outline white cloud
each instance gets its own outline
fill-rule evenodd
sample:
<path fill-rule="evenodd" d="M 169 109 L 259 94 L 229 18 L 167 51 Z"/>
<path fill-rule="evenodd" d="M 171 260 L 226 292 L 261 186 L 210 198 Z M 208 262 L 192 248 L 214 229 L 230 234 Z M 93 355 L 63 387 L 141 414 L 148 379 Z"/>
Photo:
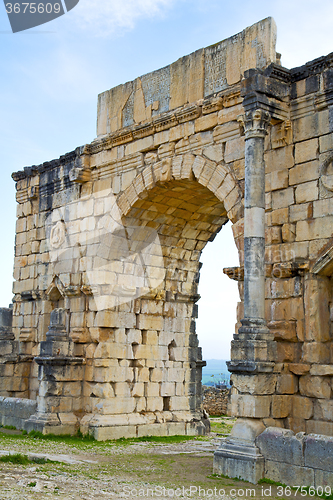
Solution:
<path fill-rule="evenodd" d="M 84 30 L 88 30 L 92 33 L 99 36 L 106 37 L 124 30 L 129 30 L 133 28 L 138 20 L 144 18 L 150 18 L 162 15 L 170 7 L 175 3 L 175 0 L 80 0 L 79 4 L 72 11 L 71 22 L 74 22 Z"/>

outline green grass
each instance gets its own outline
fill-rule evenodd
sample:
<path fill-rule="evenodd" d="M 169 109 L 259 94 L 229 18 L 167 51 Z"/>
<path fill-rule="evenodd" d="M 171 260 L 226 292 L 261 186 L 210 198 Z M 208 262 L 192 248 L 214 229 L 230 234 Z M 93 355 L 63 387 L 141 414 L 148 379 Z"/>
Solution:
<path fill-rule="evenodd" d="M 212 418 L 216 418 L 227 417 L 227 415 L 225 414 L 216 415 L 212 414 L 213 415 L 209 415 L 210 420 Z"/>
<path fill-rule="evenodd" d="M 235 420 L 229 420 L 227 421 L 222 418 L 224 417 L 219 417 L 221 421 L 218 421 L 210 422 L 211 426 L 211 431 L 214 432 L 224 435 L 229 435 L 233 427 Z"/>
<path fill-rule="evenodd" d="M 0 462 L 4 463 L 8 463 L 24 465 L 33 464 L 31 463 L 38 464 L 51 464 L 49 463 L 55 464 L 59 463 L 60 465 L 60 462 L 50 460 L 46 458 L 42 457 L 34 457 L 30 458 L 26 455 L 21 454 L 19 453 L 15 453 L 17 454 L 12 454 L 8 455 L 0 456 Z"/>
<path fill-rule="evenodd" d="M 53 434 L 44 434 L 38 431 L 33 430 L 29 432 L 28 437 L 35 439 L 48 440 L 65 442 L 70 444 L 74 444 L 80 442 L 89 442 L 96 441 L 94 437 L 90 435 L 84 435 L 79 431 L 76 435 L 62 434 L 57 435 Z"/>
<path fill-rule="evenodd" d="M 143 442 L 164 443 L 166 444 L 171 443 L 177 443 L 197 439 L 202 440 L 206 437 L 196 436 L 190 436 L 176 435 L 174 436 L 146 436 L 135 438 L 120 438 L 116 440 L 109 440 L 108 443 L 113 444 L 129 444 Z M 34 430 L 29 432 L 28 437 L 33 439 L 48 440 L 69 444 L 88 443 L 94 442 L 97 445 L 105 445 L 105 442 L 97 442 L 94 437 L 89 435 L 82 435 L 80 432 L 73 436 L 69 435 L 41 434 L 43 433 Z"/>
<path fill-rule="evenodd" d="M 268 484 L 278 486 L 286 487 L 287 485 L 283 483 L 279 482 L 276 482 L 268 478 L 263 478 L 258 481 L 258 484 Z"/>
<path fill-rule="evenodd" d="M 176 436 L 146 436 L 135 438 L 120 438 L 116 440 L 116 444 L 128 444 L 144 442 L 161 443 L 168 444 L 179 443 L 190 440 L 196 439 L 196 436 L 174 435 Z"/>
<path fill-rule="evenodd" d="M 213 474 L 208 475 L 207 478 L 212 479 L 220 480 L 223 479 L 230 479 L 229 476 L 225 476 L 227 475 L 213 473 Z"/>
<path fill-rule="evenodd" d="M 91 448 L 105 452 L 109 448 L 113 446 L 125 446 L 140 443 L 146 443 L 175 444 L 185 442 L 190 440 L 205 441 L 210 439 L 206 436 L 186 436 L 182 435 L 168 436 L 146 436 L 135 438 L 121 438 L 116 440 L 98 441 L 91 435 L 83 435 L 79 431 L 76 435 L 62 434 L 58 435 L 52 434 L 44 434 L 38 431 L 33 430 L 28 433 L 20 434 L 9 434 L 1 433 L 1 428 L 0 431 L 1 438 L 7 441 L 23 440 L 27 442 L 32 441 L 40 442 L 51 441 L 72 447 L 87 450 Z"/>
<path fill-rule="evenodd" d="M 12 425 L 0 425 L 0 429 L 1 428 L 9 430 L 16 430 L 16 427 Z"/>
<path fill-rule="evenodd" d="M 23 455 L 19 453 L 15 454 L 14 454 L 2 456 L 0 458 L 0 462 L 5 463 L 10 463 L 14 464 L 27 465 L 31 462 L 28 457 L 27 455 Z"/>

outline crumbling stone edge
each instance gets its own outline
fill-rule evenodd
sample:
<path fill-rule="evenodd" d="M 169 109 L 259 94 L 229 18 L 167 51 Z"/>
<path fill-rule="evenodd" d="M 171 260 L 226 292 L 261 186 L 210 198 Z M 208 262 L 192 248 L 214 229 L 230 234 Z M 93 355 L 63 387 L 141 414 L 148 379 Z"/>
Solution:
<path fill-rule="evenodd" d="M 307 434 L 300 432 L 295 435 L 292 430 L 274 427 L 269 427 L 257 437 L 256 443 L 264 460 L 264 477 L 291 486 L 305 486 L 324 487 L 333 485 L 333 437 L 316 434 Z"/>

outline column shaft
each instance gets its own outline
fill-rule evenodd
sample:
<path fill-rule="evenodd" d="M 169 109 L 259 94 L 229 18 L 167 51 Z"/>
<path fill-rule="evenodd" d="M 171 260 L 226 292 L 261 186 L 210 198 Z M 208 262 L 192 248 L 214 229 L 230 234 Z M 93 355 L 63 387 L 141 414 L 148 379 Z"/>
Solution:
<path fill-rule="evenodd" d="M 265 168 L 263 159 L 264 147 L 264 137 L 255 137 L 251 136 L 246 140 L 245 151 L 245 210 L 244 233 L 244 318 L 249 319 L 264 319 L 265 303 L 265 189 Z"/>

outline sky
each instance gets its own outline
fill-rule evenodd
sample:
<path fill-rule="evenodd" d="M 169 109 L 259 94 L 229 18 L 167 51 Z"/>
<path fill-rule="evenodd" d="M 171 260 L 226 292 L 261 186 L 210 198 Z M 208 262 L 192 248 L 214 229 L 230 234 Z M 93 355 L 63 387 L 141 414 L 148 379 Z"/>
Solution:
<path fill-rule="evenodd" d="M 295 67 L 333 51 L 333 1 L 323 0 L 319 3 L 312 0 L 240 0 L 233 2 L 222 0 L 80 0 L 79 4 L 65 15 L 40 27 L 12 34 L 4 5 L 0 4 L 0 48 L 1 54 L 0 77 L 0 136 L 1 156 L 0 179 L 0 223 L 1 245 L 0 274 L 1 278 L 0 307 L 6 307 L 11 300 L 14 236 L 16 204 L 14 183 L 10 173 L 31 165 L 48 161 L 91 141 L 96 137 L 96 119 L 97 95 L 103 91 L 174 62 L 180 57 L 229 37 L 260 20 L 272 15 L 276 22 L 278 30 L 277 51 L 282 54 L 282 65 L 288 68 Z M 238 285 L 223 275 L 222 268 L 238 264 L 230 227 L 226 226 L 212 243 L 208 244 L 203 253 L 200 289 L 199 314 L 197 330 L 205 359 L 217 358 L 229 359 L 230 342 L 234 329 Z"/>

